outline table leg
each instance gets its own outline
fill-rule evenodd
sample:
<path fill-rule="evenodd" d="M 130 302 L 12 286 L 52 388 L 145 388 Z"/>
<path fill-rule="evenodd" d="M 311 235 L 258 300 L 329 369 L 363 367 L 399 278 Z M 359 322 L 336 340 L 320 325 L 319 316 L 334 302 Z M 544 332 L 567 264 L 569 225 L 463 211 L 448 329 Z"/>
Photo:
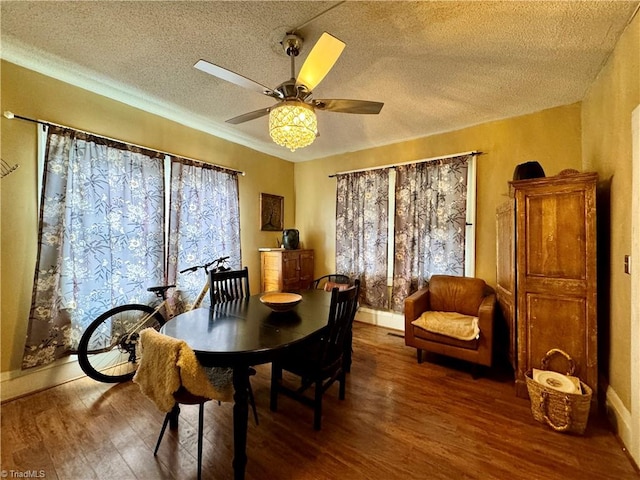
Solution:
<path fill-rule="evenodd" d="M 233 460 L 234 476 L 234 480 L 243 480 L 247 461 L 246 450 L 247 431 L 248 421 L 248 384 L 249 380 L 247 367 L 235 367 L 233 371 L 234 397 L 233 418 L 234 440 L 234 456 Z"/>

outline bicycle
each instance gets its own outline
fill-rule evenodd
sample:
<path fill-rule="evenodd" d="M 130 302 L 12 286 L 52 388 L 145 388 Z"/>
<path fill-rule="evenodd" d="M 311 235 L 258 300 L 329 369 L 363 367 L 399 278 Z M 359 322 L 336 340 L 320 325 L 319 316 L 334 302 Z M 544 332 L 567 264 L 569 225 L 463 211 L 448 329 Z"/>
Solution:
<path fill-rule="evenodd" d="M 133 378 L 140 355 L 139 342 L 139 331 L 151 327 L 157 330 L 175 315 L 175 308 L 167 294 L 168 289 L 175 288 L 175 285 L 163 285 L 147 288 L 147 291 L 154 293 L 161 301 L 154 307 L 142 304 L 128 304 L 115 307 L 98 316 L 87 328 L 80 339 L 77 351 L 79 365 L 86 375 L 95 380 L 107 383 L 117 383 L 127 381 Z M 203 268 L 207 278 L 204 285 L 190 309 L 199 308 L 209 290 L 209 272 L 222 272 L 230 270 L 226 262 L 229 257 L 224 256 L 203 265 L 193 266 L 183 270 L 179 273 L 194 272 Z M 163 308 L 167 313 L 166 317 L 162 314 Z"/>

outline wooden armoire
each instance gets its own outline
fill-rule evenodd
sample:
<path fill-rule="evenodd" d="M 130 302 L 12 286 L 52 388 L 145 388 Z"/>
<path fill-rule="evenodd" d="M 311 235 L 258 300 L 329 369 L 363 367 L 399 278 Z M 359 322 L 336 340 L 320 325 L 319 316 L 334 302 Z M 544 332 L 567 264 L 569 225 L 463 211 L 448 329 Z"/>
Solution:
<path fill-rule="evenodd" d="M 550 349 L 558 348 L 568 353 L 576 363 L 575 375 L 592 388 L 595 396 L 597 389 L 596 246 L 596 195 L 597 173 L 572 173 L 550 177 L 509 182 L 509 201 L 497 208 L 497 298 L 509 331 L 510 345 L 510 360 L 515 371 L 516 395 L 527 398 L 525 373 L 532 368 L 540 368 L 541 360 Z M 556 357 L 549 367 L 566 374 L 566 365 L 562 357 Z"/>

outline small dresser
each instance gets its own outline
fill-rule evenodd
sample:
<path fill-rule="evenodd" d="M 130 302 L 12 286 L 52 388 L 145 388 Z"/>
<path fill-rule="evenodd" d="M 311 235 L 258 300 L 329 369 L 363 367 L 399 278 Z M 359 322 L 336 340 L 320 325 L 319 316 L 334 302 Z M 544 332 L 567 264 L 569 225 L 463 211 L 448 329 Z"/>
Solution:
<path fill-rule="evenodd" d="M 287 249 L 260 249 L 261 261 L 261 292 L 274 291 L 283 291 L 287 292 L 307 289 L 313 280 L 314 264 L 314 251 L 309 249 L 285 250 Z"/>

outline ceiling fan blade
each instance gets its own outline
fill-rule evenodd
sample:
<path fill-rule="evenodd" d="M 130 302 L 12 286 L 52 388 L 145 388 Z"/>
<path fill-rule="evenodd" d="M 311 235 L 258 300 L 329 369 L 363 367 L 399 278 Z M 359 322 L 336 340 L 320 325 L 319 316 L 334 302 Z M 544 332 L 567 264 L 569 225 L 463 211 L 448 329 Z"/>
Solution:
<path fill-rule="evenodd" d="M 312 49 L 304 63 L 296 79 L 296 83 L 305 85 L 309 91 L 312 91 L 323 79 L 333 66 L 340 56 L 345 47 L 345 43 L 329 34 L 324 32 Z"/>
<path fill-rule="evenodd" d="M 267 114 L 271 111 L 272 107 L 270 107 L 246 113 L 230 119 L 225 121 L 227 123 L 234 124 L 234 125 L 242 123 L 259 118 Z"/>
<path fill-rule="evenodd" d="M 316 109 L 342 113 L 365 114 L 378 114 L 381 110 L 384 104 L 380 102 L 356 100 L 340 99 L 314 99 L 312 102 Z"/>
<path fill-rule="evenodd" d="M 242 87 L 246 88 L 271 97 L 280 98 L 281 95 L 269 88 L 241 75 L 201 59 L 193 65 L 195 68 L 219 78 Z"/>

